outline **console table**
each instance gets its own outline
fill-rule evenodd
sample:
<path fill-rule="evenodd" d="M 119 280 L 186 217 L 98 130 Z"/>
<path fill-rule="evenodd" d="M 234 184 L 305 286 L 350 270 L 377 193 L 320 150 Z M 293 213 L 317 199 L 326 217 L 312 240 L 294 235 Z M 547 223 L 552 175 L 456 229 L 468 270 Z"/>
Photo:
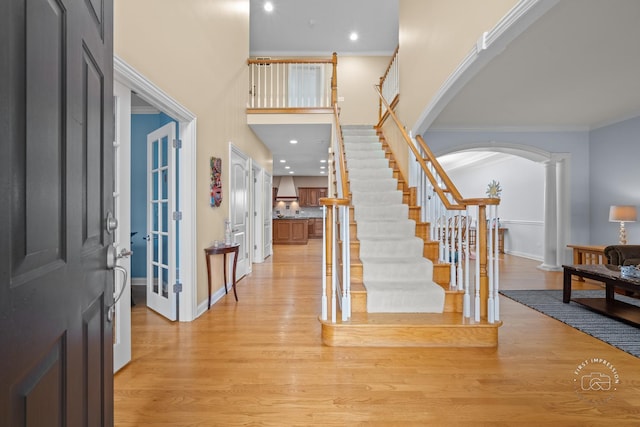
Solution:
<path fill-rule="evenodd" d="M 563 283 L 563 302 L 568 304 L 571 300 L 600 313 L 625 322 L 640 328 L 640 307 L 635 306 L 615 299 L 615 288 L 631 291 L 640 292 L 640 279 L 623 277 L 618 266 L 598 264 L 584 264 L 582 265 L 563 265 L 564 274 Z M 605 298 L 577 298 L 571 299 L 571 275 L 575 276 L 599 281 L 605 284 Z"/>
<path fill-rule="evenodd" d="M 212 281 L 211 278 L 210 255 L 223 254 L 223 273 L 225 293 L 226 295 L 228 293 L 227 286 L 227 259 L 226 257 L 228 253 L 234 253 L 233 270 L 233 281 L 232 285 L 236 302 L 238 299 L 236 289 L 236 271 L 239 248 L 239 244 L 211 246 L 204 249 L 206 258 L 208 285 L 208 309 L 210 308 L 211 302 Z"/>

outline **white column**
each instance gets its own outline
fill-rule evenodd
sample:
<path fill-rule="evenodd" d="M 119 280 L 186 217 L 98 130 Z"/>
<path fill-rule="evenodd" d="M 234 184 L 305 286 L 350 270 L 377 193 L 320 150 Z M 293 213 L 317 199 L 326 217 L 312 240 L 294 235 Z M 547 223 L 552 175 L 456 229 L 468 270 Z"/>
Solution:
<path fill-rule="evenodd" d="M 545 167 L 545 192 L 544 197 L 545 201 L 544 212 L 544 218 L 545 222 L 544 229 L 544 258 L 543 263 L 538 268 L 549 271 L 557 271 L 562 269 L 557 264 L 557 245 L 558 241 L 557 234 L 558 229 L 557 214 L 557 188 L 556 159 L 553 157 L 544 163 Z"/>
<path fill-rule="evenodd" d="M 567 163 L 564 158 L 558 157 L 556 163 L 556 179 L 557 203 L 556 207 L 557 217 L 557 223 L 556 246 L 557 250 L 556 257 L 556 265 L 559 266 L 566 264 L 565 254 L 567 241 L 567 225 L 566 211 L 565 207 L 569 194 L 567 194 L 565 184 Z"/>

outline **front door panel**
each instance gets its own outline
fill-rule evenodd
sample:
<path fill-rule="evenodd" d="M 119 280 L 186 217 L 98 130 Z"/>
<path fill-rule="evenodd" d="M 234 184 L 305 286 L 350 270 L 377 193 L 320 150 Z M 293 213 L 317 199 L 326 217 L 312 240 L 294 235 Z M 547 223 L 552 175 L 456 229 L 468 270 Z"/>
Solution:
<path fill-rule="evenodd" d="M 106 254 L 113 237 L 105 228 L 106 212 L 113 211 L 112 0 L 5 0 L 0 6 L 0 40 L 3 56 L 0 66 L 0 130 L 3 136 L 3 152 L 0 156 L 0 236 L 0 297 L 0 426 L 94 426 L 113 424 L 112 327 L 106 315 L 113 293 L 113 272 L 107 269 Z"/>

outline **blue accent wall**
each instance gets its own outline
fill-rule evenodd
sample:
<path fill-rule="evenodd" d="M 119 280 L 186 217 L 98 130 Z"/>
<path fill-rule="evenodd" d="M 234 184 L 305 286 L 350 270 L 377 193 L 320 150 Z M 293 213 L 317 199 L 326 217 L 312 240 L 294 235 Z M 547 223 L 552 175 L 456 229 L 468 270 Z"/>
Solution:
<path fill-rule="evenodd" d="M 132 236 L 131 248 L 133 252 L 131 259 L 131 277 L 136 278 L 144 278 L 147 274 L 146 270 L 147 244 L 145 239 L 147 231 L 146 205 L 147 199 L 147 179 L 146 175 L 147 161 L 147 135 L 153 131 L 172 121 L 176 123 L 176 134 L 178 130 L 178 123 L 170 117 L 163 113 L 157 114 L 132 114 L 131 119 L 131 232 L 136 234 Z"/>

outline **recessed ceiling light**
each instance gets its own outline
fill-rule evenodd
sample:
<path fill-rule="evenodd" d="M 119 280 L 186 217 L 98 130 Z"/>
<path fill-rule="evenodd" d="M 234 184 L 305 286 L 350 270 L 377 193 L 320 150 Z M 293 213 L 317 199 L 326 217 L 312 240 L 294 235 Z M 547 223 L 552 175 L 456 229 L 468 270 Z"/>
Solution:
<path fill-rule="evenodd" d="M 358 40 L 358 33 L 354 31 L 350 33 L 349 37 L 351 41 L 355 41 Z"/>
<path fill-rule="evenodd" d="M 273 4 L 270 2 L 268 1 L 264 3 L 264 10 L 267 12 L 272 12 L 274 8 Z"/>
<path fill-rule="evenodd" d="M 290 140 L 289 142 L 292 144 L 296 144 L 299 142 L 296 140 Z"/>
<path fill-rule="evenodd" d="M 320 169 L 325 169 L 326 167 L 325 166 L 321 166 Z"/>
<path fill-rule="evenodd" d="M 328 162 L 324 159 L 321 159 L 320 161 L 321 163 L 325 163 Z"/>
<path fill-rule="evenodd" d="M 290 166 L 285 166 L 285 169 L 290 169 Z"/>
<path fill-rule="evenodd" d="M 294 171 L 289 171 L 289 174 L 294 174 Z"/>
<path fill-rule="evenodd" d="M 322 174 L 325 174 L 325 171 L 323 170 L 319 172 Z"/>
<path fill-rule="evenodd" d="M 281 159 L 280 162 L 281 163 L 286 163 L 286 160 L 285 159 Z"/>

